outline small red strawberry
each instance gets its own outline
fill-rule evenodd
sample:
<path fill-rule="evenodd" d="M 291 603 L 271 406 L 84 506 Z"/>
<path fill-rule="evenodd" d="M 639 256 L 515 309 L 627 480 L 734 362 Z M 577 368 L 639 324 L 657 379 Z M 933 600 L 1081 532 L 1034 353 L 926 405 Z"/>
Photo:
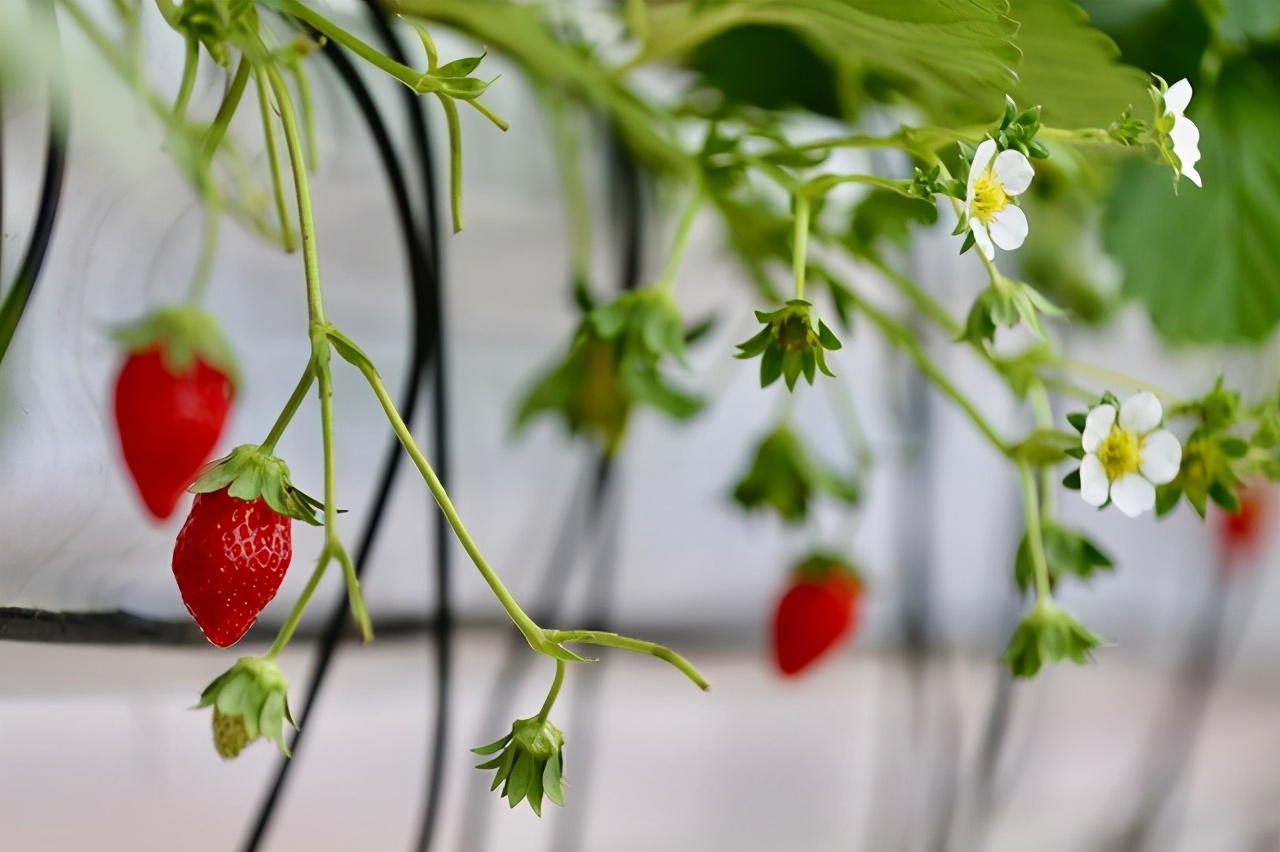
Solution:
<path fill-rule="evenodd" d="M 772 633 L 775 662 L 783 675 L 793 676 L 798 674 L 830 650 L 856 627 L 860 613 L 862 586 L 858 573 L 843 560 L 816 553 L 793 568 L 791 584 L 780 600 L 772 624 Z"/>
<path fill-rule="evenodd" d="M 1217 528 L 1219 543 L 1227 556 L 1234 559 L 1247 558 L 1257 553 L 1266 538 L 1268 499 L 1264 486 L 1255 485 L 1240 491 L 1239 506 L 1235 513 L 1220 512 Z"/>
<path fill-rule="evenodd" d="M 219 647 L 227 647 L 240 640 L 279 589 L 292 557 L 291 525 L 294 518 L 317 524 L 311 500 L 292 488 L 284 462 L 246 444 L 210 468 L 190 488 L 197 493 L 189 515 L 177 538 L 171 566 L 185 605 L 207 638 Z"/>
<path fill-rule="evenodd" d="M 122 455 L 148 511 L 159 521 L 170 517 L 184 489 L 191 484 L 209 458 L 220 438 L 235 391 L 235 370 L 230 351 L 213 317 L 192 307 L 162 309 L 140 323 L 116 335 L 129 352 L 115 383 L 114 412 Z"/>

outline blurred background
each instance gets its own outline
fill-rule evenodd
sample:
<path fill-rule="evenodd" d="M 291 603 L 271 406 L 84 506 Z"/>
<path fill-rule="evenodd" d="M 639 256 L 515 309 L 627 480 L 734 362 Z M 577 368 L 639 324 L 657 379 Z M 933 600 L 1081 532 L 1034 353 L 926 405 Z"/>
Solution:
<path fill-rule="evenodd" d="M 185 293 L 203 214 L 162 150 L 163 136 L 72 25 L 62 32 L 73 85 L 65 191 L 38 287 L 0 370 L 0 668 L 0 850 L 60 850 L 405 849 L 428 838 L 436 850 L 876 850 L 1280 850 L 1280 628 L 1274 528 L 1278 502 L 1259 486 L 1256 547 L 1234 548 L 1221 513 L 1202 523 L 1185 505 L 1161 521 L 1094 512 L 1069 491 L 1059 495 L 1061 517 L 1105 546 L 1118 570 L 1061 590 L 1060 601 L 1109 642 L 1086 667 L 1056 666 L 1015 685 L 997 660 L 1025 606 L 1011 580 L 1022 525 L 1016 479 L 962 417 L 868 326 L 856 326 L 831 362 L 849 397 L 797 392 L 793 420 L 828 466 L 858 473 L 865 497 L 856 509 L 824 504 L 803 530 L 742 512 L 730 494 L 784 403 L 785 389 L 759 389 L 756 364 L 727 357 L 754 330 L 753 299 L 714 215 L 699 220 L 677 289 L 685 319 L 717 318 L 680 378 L 712 400 L 705 413 L 681 425 L 642 411 L 612 463 L 547 419 L 516 435 L 514 410 L 533 379 L 558 358 L 576 323 L 561 183 L 546 113 L 518 67 L 495 55 L 487 103 L 513 125 L 506 135 L 466 111 L 465 230 L 439 244 L 444 289 L 450 491 L 481 548 L 536 619 L 559 626 L 599 626 L 671 645 L 693 660 L 713 684 L 706 695 L 659 662 L 619 653 L 574 670 L 554 717 L 566 738 L 567 807 L 536 816 L 496 798 L 470 752 L 538 709 L 553 667 L 525 648 L 460 550 L 452 555 L 452 668 L 441 674 L 436 509 L 411 468 L 401 472 L 382 515 L 372 510 L 391 433 L 357 373 L 336 370 L 338 482 L 344 534 L 352 545 L 376 522 L 364 586 L 380 639 L 366 648 L 344 639 L 326 673 L 286 785 L 272 803 L 279 756 L 262 743 L 226 764 L 209 747 L 208 717 L 188 711 L 202 687 L 241 654 L 263 650 L 306 580 L 296 568 L 241 648 L 214 650 L 189 625 L 169 567 L 182 510 L 161 527 L 146 519 L 118 463 L 108 404 L 118 355 L 109 330 Z M 409 267 L 379 154 L 338 70 L 319 56 L 313 62 L 323 166 L 314 181 L 329 317 L 369 351 L 395 394 L 415 377 Z M 1117 365 L 1177 394 L 1200 396 L 1220 374 L 1250 398 L 1273 388 L 1278 353 L 1268 325 L 1240 334 L 1173 327 L 1132 290 L 1132 254 L 1172 251 L 1167 230 L 1126 254 L 1105 243 L 1096 213 L 1046 231 L 1080 237 L 1074 306 L 1099 305 L 1092 322 L 1059 331 L 1062 350 L 1079 361 Z M 224 320 L 246 377 L 223 447 L 261 439 L 309 351 L 299 264 L 236 226 L 226 228 L 207 303 Z M 1133 65 L 1197 85 L 1206 56 L 1280 74 L 1273 47 L 1280 19 L 1268 0 L 1239 0 L 1227 17 L 1211 2 L 1085 3 Z M 675 229 L 669 202 L 589 119 L 582 163 L 597 233 L 591 279 L 599 294 L 625 286 L 632 252 L 644 282 L 658 275 Z M 766 628 L 792 562 L 814 547 L 851 554 L 866 578 L 864 613 L 853 640 L 798 679 L 784 679 L 773 669 Z M 48 106 L 38 89 L 4 89 L 0 283 L 14 279 L 39 206 Z M 980 265 L 959 256 L 946 216 L 893 259 L 959 318 L 986 282 Z M 967 351 L 933 338 L 927 345 L 1006 434 L 1030 429 L 1030 419 Z M 324 653 L 327 620 L 342 591 L 332 575 L 282 662 L 297 709 Z M 367 74 L 364 80 L 414 186 L 425 162 L 394 84 Z M 279 447 L 304 491 L 321 490 L 319 415 L 310 400 Z M 1204 144 L 1206 185 L 1252 153 L 1244 139 Z M 152 21 L 155 79 L 177 79 L 183 46 Z M 1280 208 L 1280 177 L 1263 166 L 1250 198 L 1264 212 Z M 373 42 L 379 34 L 354 1 L 328 9 Z M 295 529 L 295 565 L 308 565 L 322 542 L 314 530 Z M 892 130 L 893 110 L 871 105 L 858 118 L 870 132 Z M 442 173 L 444 129 L 430 109 L 428 156 Z M 413 425 L 424 448 L 434 440 L 429 392 Z M 1229 245 L 1232 221 L 1202 218 L 1212 246 Z M 1280 288 L 1275 269 L 1238 269 L 1270 294 Z M 465 55 L 474 45 L 441 29 L 441 55 Z M 209 77 L 192 104 L 211 112 L 222 93 Z M 905 164 L 853 157 L 847 165 L 894 174 Z M 1023 274 L 1068 281 L 1061 267 L 1036 272 L 1030 245 Z M 587 5 L 583 17 L 609 33 L 604 11 Z M 1139 162 L 1119 191 L 1150 180 Z M 1185 186 L 1176 203 L 1211 205 Z M 1258 99 L 1260 122 L 1280 105 Z M 891 298 L 869 273 L 860 283 Z"/>

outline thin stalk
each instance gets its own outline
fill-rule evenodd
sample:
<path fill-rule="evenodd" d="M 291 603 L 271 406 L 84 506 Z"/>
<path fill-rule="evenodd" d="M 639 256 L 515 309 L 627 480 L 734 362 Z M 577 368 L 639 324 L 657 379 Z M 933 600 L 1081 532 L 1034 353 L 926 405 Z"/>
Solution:
<path fill-rule="evenodd" d="M 264 657 L 268 660 L 275 660 L 287 645 L 295 631 L 308 604 L 325 573 L 332 556 L 326 549 L 322 554 L 320 559 L 300 597 L 295 604 L 288 618 L 279 631 L 272 645 Z"/>
<path fill-rule="evenodd" d="M 203 158 L 206 162 L 211 161 L 224 137 L 241 99 L 248 82 L 251 66 L 247 57 L 241 56 L 230 85 L 221 103 L 218 111 L 202 142 L 201 151 Z"/>
<path fill-rule="evenodd" d="M 263 131 L 265 151 L 271 175 L 274 199 L 281 230 L 280 231 L 285 251 L 291 254 L 297 247 L 296 241 L 288 208 L 283 176 L 276 143 L 275 130 L 266 79 L 262 70 L 255 70 L 254 77 Z"/>
<path fill-rule="evenodd" d="M 454 505 L 430 464 L 417 446 L 411 433 L 400 416 L 373 365 L 365 360 L 349 358 L 340 348 L 340 354 L 361 371 L 372 388 L 403 447 L 419 471 L 462 546 L 512 621 L 535 649 L 539 650 L 545 639 L 544 631 L 524 612 L 487 562 L 462 521 Z"/>
<path fill-rule="evenodd" d="M 1177 399 L 1176 395 L 1151 384 L 1109 369 L 1069 359 L 1063 359 L 1059 363 L 1063 369 L 1092 378 L 1104 384 L 1113 384 L 1129 387 L 1137 390 L 1150 392 L 1165 401 L 1172 401 Z"/>
<path fill-rule="evenodd" d="M 537 716 L 537 722 L 539 726 L 544 725 L 547 721 L 551 710 L 560 692 L 565 676 L 566 664 L 564 660 L 556 659 L 556 670 L 553 682 L 548 694 Z"/>
<path fill-rule="evenodd" d="M 309 170 L 314 174 L 318 169 L 318 147 L 316 124 L 312 95 L 308 79 L 301 63 L 295 60 L 289 67 L 298 90 L 299 102 L 299 109 L 303 119 L 307 159 Z"/>
<path fill-rule="evenodd" d="M 810 225 L 811 204 L 808 196 L 803 191 L 794 195 L 795 215 L 795 223 L 793 248 L 794 298 L 801 301 L 805 296 L 807 249 Z"/>
<path fill-rule="evenodd" d="M 337 558 L 343 567 L 351 610 L 365 641 L 371 641 L 372 635 L 369 618 L 357 577 L 337 535 L 336 481 L 329 340 L 327 336 L 315 235 L 315 229 L 306 163 L 294 108 L 284 79 L 274 66 L 268 65 L 266 71 L 278 104 L 296 190 L 306 283 L 312 348 L 311 365 L 315 373 L 319 391 L 324 461 L 324 509 L 326 537 L 325 551 L 327 555 Z"/>
<path fill-rule="evenodd" d="M 682 672 L 703 691 L 709 690 L 710 685 L 697 669 L 682 656 L 668 648 L 654 643 L 623 636 L 609 632 L 586 630 L 546 630 L 545 635 L 548 640 L 557 644 L 566 643 L 589 644 L 615 648 L 652 656 L 669 663 Z"/>
<path fill-rule="evenodd" d="M 296 387 L 260 448 L 264 453 L 271 454 L 282 436 L 293 417 L 308 393 L 315 378 L 315 370 L 312 360 L 308 359 L 306 367 Z"/>
<path fill-rule="evenodd" d="M 423 76 L 421 72 L 397 62 L 371 46 L 365 43 L 312 9 L 296 0 L 268 0 L 267 5 L 308 24 L 320 33 L 416 91 L 418 83 Z"/>
<path fill-rule="evenodd" d="M 440 94 L 439 98 L 445 115 L 448 134 L 450 161 L 450 199 L 453 230 L 456 233 L 462 230 L 462 174 L 463 154 L 460 122 L 456 103 L 447 96 Z"/>
<path fill-rule="evenodd" d="M 675 285 L 681 265 L 696 219 L 704 200 L 700 186 L 695 188 L 694 193 L 685 210 L 678 225 L 672 248 L 661 276 L 656 286 L 665 289 L 669 292 L 674 290 Z"/>
<path fill-rule="evenodd" d="M 1039 380 L 1031 382 L 1028 392 L 1037 427 L 1043 429 L 1053 429 L 1053 415 L 1050 399 L 1044 384 Z M 1053 469 L 1046 464 L 1040 468 L 1040 506 L 1042 517 L 1047 518 L 1052 514 L 1052 500 L 1054 489 L 1054 478 Z"/>
<path fill-rule="evenodd" d="M 203 244 L 193 281 L 186 300 L 187 305 L 195 306 L 199 304 L 210 280 L 217 254 L 221 219 L 221 208 L 215 201 L 211 199 L 206 203 L 203 236 Z"/>
<path fill-rule="evenodd" d="M 1024 463 L 1017 463 L 1023 497 L 1023 506 L 1028 538 L 1034 570 L 1037 598 L 1037 604 L 1048 604 L 1052 599 L 1049 575 L 1042 534 L 1039 506 L 1036 497 L 1036 487 L 1030 467 Z"/>
<path fill-rule="evenodd" d="M 192 95 L 199 64 L 199 41 L 195 36 L 188 34 L 186 38 L 186 46 L 182 76 L 178 93 L 172 111 L 174 121 L 183 121 Z"/>

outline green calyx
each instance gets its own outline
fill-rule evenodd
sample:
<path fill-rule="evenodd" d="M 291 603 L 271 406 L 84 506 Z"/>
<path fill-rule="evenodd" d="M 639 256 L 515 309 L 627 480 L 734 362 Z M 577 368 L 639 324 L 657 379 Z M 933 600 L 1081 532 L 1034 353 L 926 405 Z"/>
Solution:
<path fill-rule="evenodd" d="M 862 575 L 852 563 L 843 556 L 827 552 L 816 551 L 811 553 L 792 567 L 791 576 L 796 582 L 809 583 L 822 583 L 831 579 L 841 579 L 857 588 L 863 586 Z"/>
<path fill-rule="evenodd" d="M 1007 664 L 1015 677 L 1032 678 L 1045 663 L 1055 663 L 1067 658 L 1078 664 L 1085 663 L 1091 650 L 1102 645 L 1102 640 L 1048 599 L 1041 599 L 1019 625 L 1001 659 Z"/>
<path fill-rule="evenodd" d="M 238 371 L 233 350 L 223 334 L 219 321 L 212 315 L 196 307 L 180 306 L 159 309 L 135 324 L 119 329 L 112 336 L 132 354 L 159 347 L 165 368 L 173 375 L 182 375 L 193 369 L 197 358 L 226 376 L 233 386 L 238 386 Z"/>
<path fill-rule="evenodd" d="M 188 490 L 193 493 L 208 493 L 226 489 L 230 496 L 246 501 L 262 499 L 278 514 L 316 526 L 322 525 L 316 516 L 316 510 L 323 510 L 322 504 L 293 487 L 286 462 L 264 451 L 259 445 L 246 444 L 235 448 L 229 455 L 212 463 Z"/>
<path fill-rule="evenodd" d="M 812 386 L 818 370 L 830 377 L 836 376 L 826 365 L 825 352 L 839 350 L 843 345 L 822 321 L 818 320 L 815 329 L 811 303 L 797 298 L 787 302 L 784 307 L 772 312 L 756 312 L 757 320 L 767 326 L 755 336 L 738 346 L 739 352 L 734 356 L 742 360 L 761 356 L 760 378 L 762 387 L 767 387 L 780 377 L 784 377 L 788 388 L 792 391 L 801 373 Z"/>
<path fill-rule="evenodd" d="M 287 703 L 287 687 L 284 676 L 274 661 L 256 657 L 245 657 L 240 659 L 226 672 L 213 681 L 204 691 L 195 709 L 214 707 L 213 730 L 215 748 L 224 759 L 233 759 L 249 744 L 261 737 L 275 744 L 284 755 L 291 756 L 283 737 L 284 722 L 294 725 Z"/>
<path fill-rule="evenodd" d="M 855 478 L 840 475 L 823 467 L 807 450 L 797 435 L 785 426 L 779 426 L 760 443 L 750 469 L 735 486 L 732 495 L 737 503 L 747 510 L 765 507 L 772 508 L 784 522 L 798 523 L 806 520 L 812 499 L 822 491 L 852 506 L 860 501 L 861 490 Z"/>
<path fill-rule="evenodd" d="M 245 36 L 257 34 L 259 27 L 259 19 L 253 0 L 183 0 L 174 23 L 175 29 L 199 40 L 216 63 L 225 67 L 230 65 L 230 47 L 245 41 Z"/>
<path fill-rule="evenodd" d="M 541 817 L 543 796 L 563 808 L 564 802 L 564 788 L 562 774 L 563 735 L 552 723 L 535 718 L 516 720 L 510 733 L 495 742 L 472 750 L 476 754 L 484 756 L 494 755 L 491 759 L 475 766 L 483 770 L 497 770 L 490 790 L 497 790 L 501 785 L 500 795 L 508 799 L 510 807 L 514 808 L 522 800 L 527 800 L 534 813 Z"/>

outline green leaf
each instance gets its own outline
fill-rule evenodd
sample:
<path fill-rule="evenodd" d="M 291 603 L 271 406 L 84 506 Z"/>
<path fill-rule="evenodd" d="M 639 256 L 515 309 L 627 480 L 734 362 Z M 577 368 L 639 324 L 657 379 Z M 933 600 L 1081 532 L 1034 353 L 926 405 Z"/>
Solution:
<path fill-rule="evenodd" d="M 732 4 L 689 2 L 651 5 L 647 59 L 653 60 L 688 54 L 720 35 L 745 26 L 772 26 L 790 31 L 821 60 L 832 64 L 842 115 L 851 118 L 870 88 L 890 88 L 923 106 L 934 116 L 950 115 L 971 102 L 976 93 L 997 92 L 998 98 L 1015 83 L 1011 70 L 1020 57 L 1010 41 L 1017 27 L 1005 14 L 1005 4 L 994 0 L 932 0 L 928 3 L 893 0 L 746 0 Z M 759 63 L 772 68 L 771 56 L 756 56 Z"/>
<path fill-rule="evenodd" d="M 1067 613 L 1049 601 L 1037 602 L 1033 610 L 1018 626 L 1002 659 L 1010 668 L 1015 677 L 1029 678 L 1034 676 L 1044 664 L 1057 662 L 1067 659 L 1080 665 L 1087 660 L 1089 651 L 1101 645 L 1101 640 Z"/>
<path fill-rule="evenodd" d="M 831 63 L 817 54 L 811 46 L 791 30 L 773 26 L 747 25 L 723 32 L 704 42 L 691 53 L 688 64 L 702 75 L 702 82 L 715 88 L 731 99 L 769 110 L 797 107 L 817 114 L 838 117 L 840 113 L 836 75 Z M 769 61 L 761 62 L 761 57 L 768 57 Z"/>
<path fill-rule="evenodd" d="M 1051 521 L 1045 520 L 1042 526 L 1042 538 L 1050 581 L 1053 586 L 1065 575 L 1071 575 L 1083 580 L 1090 578 L 1100 571 L 1111 570 L 1114 566 L 1113 560 L 1082 534 L 1062 527 Z M 1024 592 L 1034 587 L 1035 579 L 1029 539 L 1024 535 L 1015 559 L 1015 581 L 1019 589 Z"/>
<path fill-rule="evenodd" d="M 875 188 L 854 208 L 848 239 L 848 243 L 856 255 L 864 257 L 874 256 L 877 242 L 886 241 L 905 247 L 909 241 L 912 224 L 932 225 L 937 221 L 938 213 L 936 202 L 907 197 L 897 192 L 882 188 Z"/>
<path fill-rule="evenodd" d="M 1151 102 L 1147 94 L 1149 79 L 1141 70 L 1119 63 L 1119 50 L 1108 36 L 1088 25 L 1088 15 L 1070 0 L 1010 0 L 1009 15 L 1020 24 L 1014 43 L 1022 52 L 1022 59 L 1015 67 L 1020 81 L 1012 89 L 990 93 L 992 97 L 1009 91 L 1018 103 L 1025 106 L 1042 105 L 1044 124 L 1058 127 L 1105 127 L 1129 106 L 1149 110 Z"/>
<path fill-rule="evenodd" d="M 1240 40 L 1263 41 L 1276 41 L 1280 36 L 1280 4 L 1263 0 L 1222 0 L 1224 15 L 1220 23 L 1223 33 L 1229 37 Z"/>
<path fill-rule="evenodd" d="M 1184 180 L 1177 198 L 1170 193 L 1168 168 L 1132 161 L 1121 173 L 1107 211 L 1105 230 L 1108 249 L 1125 268 L 1124 293 L 1144 303 L 1159 332 L 1168 340 L 1184 342 L 1233 342 L 1262 340 L 1280 323 L 1280 215 L 1280 90 L 1265 70 L 1243 61 L 1225 66 L 1215 86 L 1199 88 L 1188 112 L 1200 129 L 1202 190 Z"/>

